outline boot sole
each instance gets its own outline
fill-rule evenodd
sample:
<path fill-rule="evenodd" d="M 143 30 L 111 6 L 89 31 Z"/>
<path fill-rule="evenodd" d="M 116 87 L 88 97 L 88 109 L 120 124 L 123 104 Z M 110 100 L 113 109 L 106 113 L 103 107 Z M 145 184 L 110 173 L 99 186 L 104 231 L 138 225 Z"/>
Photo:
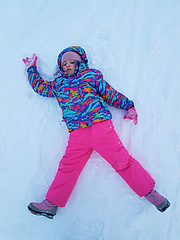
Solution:
<path fill-rule="evenodd" d="M 33 214 L 39 216 L 44 216 L 50 219 L 54 219 L 52 218 L 57 214 L 53 214 L 42 212 L 38 212 L 32 209 L 28 206 L 28 210 Z"/>
<path fill-rule="evenodd" d="M 167 211 L 166 210 L 170 205 L 170 203 L 167 199 L 167 203 L 165 207 L 161 209 L 156 208 L 160 211 L 161 212 Z"/>

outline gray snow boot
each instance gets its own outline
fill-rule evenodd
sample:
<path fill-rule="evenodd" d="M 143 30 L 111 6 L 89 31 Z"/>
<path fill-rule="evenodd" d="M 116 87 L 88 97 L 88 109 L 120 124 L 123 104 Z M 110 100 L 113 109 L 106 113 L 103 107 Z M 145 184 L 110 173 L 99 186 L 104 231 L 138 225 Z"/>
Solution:
<path fill-rule="evenodd" d="M 165 197 L 163 201 L 161 204 L 157 205 L 156 206 L 156 207 L 160 212 L 164 212 L 170 205 L 170 203 Z"/>
<path fill-rule="evenodd" d="M 28 208 L 29 210 L 32 214 L 44 216 L 48 218 L 53 219 L 53 218 L 56 214 L 58 207 L 58 206 L 52 203 L 46 199 L 43 202 L 39 203 L 37 203 L 33 202 L 28 205 Z"/>
<path fill-rule="evenodd" d="M 145 194 L 145 198 L 157 208 L 160 212 L 164 212 L 170 205 L 170 203 L 166 198 L 161 195 L 156 191 L 153 188 L 146 196 Z"/>

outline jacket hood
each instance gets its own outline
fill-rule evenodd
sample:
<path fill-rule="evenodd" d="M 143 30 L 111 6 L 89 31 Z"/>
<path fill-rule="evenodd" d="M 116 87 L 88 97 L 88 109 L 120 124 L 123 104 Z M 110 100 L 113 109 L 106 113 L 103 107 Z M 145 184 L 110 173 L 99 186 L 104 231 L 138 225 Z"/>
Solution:
<path fill-rule="evenodd" d="M 61 63 L 62 57 L 65 52 L 72 51 L 78 53 L 81 57 L 82 61 L 80 62 L 76 61 L 75 70 L 73 77 L 75 75 L 79 72 L 82 72 L 88 69 L 89 69 L 88 62 L 88 60 L 84 49 L 78 46 L 72 46 L 67 48 L 66 48 L 58 55 L 58 59 L 57 62 L 59 66 L 60 72 L 62 76 L 66 77 L 73 76 L 71 75 L 69 74 L 64 72 L 61 66 Z"/>

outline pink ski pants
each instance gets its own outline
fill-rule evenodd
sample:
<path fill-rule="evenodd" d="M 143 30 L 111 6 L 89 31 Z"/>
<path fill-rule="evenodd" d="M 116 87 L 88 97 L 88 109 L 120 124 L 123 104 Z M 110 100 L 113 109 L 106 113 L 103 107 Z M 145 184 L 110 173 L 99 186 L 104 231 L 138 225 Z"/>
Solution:
<path fill-rule="evenodd" d="M 133 191 L 141 197 L 145 195 L 154 188 L 155 182 L 152 178 L 134 158 L 132 158 L 124 147 L 117 135 L 115 131 L 111 120 L 107 120 L 95 124 L 88 127 L 75 130 L 70 133 L 68 144 L 65 154 L 61 160 L 59 166 L 56 176 L 46 195 L 47 199 L 58 206 L 63 207 L 65 206 L 69 198 L 79 176 L 81 172 L 88 160 L 93 150 L 97 151 L 115 170 L 125 181 L 129 185 Z"/>

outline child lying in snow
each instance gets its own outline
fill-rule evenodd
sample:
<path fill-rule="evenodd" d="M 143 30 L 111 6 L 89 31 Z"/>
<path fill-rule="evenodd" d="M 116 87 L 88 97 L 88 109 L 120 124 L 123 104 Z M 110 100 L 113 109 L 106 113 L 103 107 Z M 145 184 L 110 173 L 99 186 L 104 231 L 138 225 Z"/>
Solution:
<path fill-rule="evenodd" d="M 115 170 L 126 182 L 136 194 L 141 197 L 145 197 L 148 201 L 155 205 L 159 211 L 164 212 L 170 205 L 167 199 L 154 190 L 155 182 L 154 180 L 133 157 L 132 158 L 124 147 L 115 131 L 111 120 L 112 116 L 106 105 L 106 102 L 114 107 L 127 110 L 127 112 L 123 119 L 132 119 L 135 125 L 138 121 L 138 116 L 133 102 L 125 96 L 117 91 L 104 80 L 101 72 L 95 69 L 89 69 L 88 62 L 85 52 L 81 47 L 74 46 L 65 49 L 58 55 L 58 64 L 61 75 L 51 82 L 42 80 L 38 72 L 36 66 L 37 57 L 34 53 L 31 58 L 26 57 L 23 61 L 27 67 L 28 79 L 34 91 L 43 96 L 56 98 L 63 113 L 63 119 L 67 126 L 69 133 L 69 139 L 65 154 L 61 160 L 59 166 L 56 176 L 46 195 L 46 199 L 41 203 L 30 203 L 28 209 L 34 214 L 39 215 L 43 215 L 49 218 L 53 218 L 56 213 L 58 207 L 65 207 L 78 178 L 82 170 L 89 158 L 93 150 L 97 151 Z"/>

